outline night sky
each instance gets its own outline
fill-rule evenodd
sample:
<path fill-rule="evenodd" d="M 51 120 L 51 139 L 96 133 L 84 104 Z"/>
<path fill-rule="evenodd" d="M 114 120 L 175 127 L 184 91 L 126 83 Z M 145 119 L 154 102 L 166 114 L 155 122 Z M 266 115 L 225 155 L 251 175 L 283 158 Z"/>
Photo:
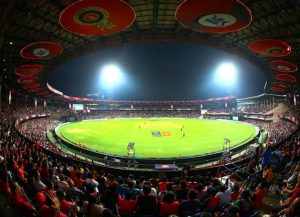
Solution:
<path fill-rule="evenodd" d="M 126 45 L 89 54 L 70 61 L 60 66 L 49 78 L 49 83 L 54 87 L 67 95 L 84 97 L 89 93 L 97 92 L 103 94 L 107 93 L 106 87 L 102 86 L 100 77 L 101 69 L 104 65 L 111 64 L 119 65 L 124 75 L 125 79 L 113 88 L 114 99 L 131 100 L 189 100 L 204 99 L 228 95 L 229 92 L 238 97 L 246 97 L 261 94 L 266 80 L 264 74 L 254 65 L 248 62 L 243 59 L 220 50 L 202 45 L 185 42 L 176 43 L 166 42 L 148 43 L 142 44 Z M 215 76 L 215 72 L 219 64 L 225 62 L 231 62 L 237 66 L 238 76 L 236 84 L 230 88 L 216 81 Z"/>

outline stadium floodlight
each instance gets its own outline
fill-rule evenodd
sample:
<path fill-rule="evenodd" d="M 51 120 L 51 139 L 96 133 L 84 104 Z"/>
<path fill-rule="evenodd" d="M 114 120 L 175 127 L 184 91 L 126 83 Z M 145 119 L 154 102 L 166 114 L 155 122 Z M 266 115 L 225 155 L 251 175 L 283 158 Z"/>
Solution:
<path fill-rule="evenodd" d="M 107 98 L 109 99 L 113 99 L 114 94 L 114 90 L 116 86 L 123 82 L 124 82 L 124 77 L 123 73 L 120 68 L 120 67 L 114 64 L 108 64 L 110 65 L 105 65 L 101 70 L 101 87 L 102 89 L 107 91 Z"/>
<path fill-rule="evenodd" d="M 227 85 L 229 85 L 233 84 L 236 79 L 237 70 L 236 69 L 235 65 L 231 63 L 224 63 L 220 65 L 219 65 L 217 69 L 217 74 L 218 80 L 219 80 Z"/>
<path fill-rule="evenodd" d="M 101 77 L 103 82 L 109 85 L 113 85 L 117 83 L 121 78 L 121 71 L 119 67 L 115 65 L 106 65 L 108 66 L 104 66 L 101 72 Z"/>

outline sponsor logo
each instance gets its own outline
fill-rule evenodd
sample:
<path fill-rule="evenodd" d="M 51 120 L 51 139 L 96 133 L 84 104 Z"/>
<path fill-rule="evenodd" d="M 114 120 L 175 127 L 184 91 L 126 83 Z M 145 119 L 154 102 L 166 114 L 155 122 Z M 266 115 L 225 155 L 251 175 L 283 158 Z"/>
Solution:
<path fill-rule="evenodd" d="M 171 136 L 171 133 L 169 132 L 162 132 L 161 135 L 164 136 Z"/>
<path fill-rule="evenodd" d="M 110 16 L 109 12 L 102 8 L 96 7 L 86 7 L 76 13 L 74 17 L 74 21 L 79 24 L 81 25 L 88 26 L 95 26 L 101 30 L 102 31 L 106 30 L 107 29 L 112 29 L 116 27 L 116 25 L 109 21 L 109 16 Z"/>
<path fill-rule="evenodd" d="M 154 131 L 153 133 L 152 131 L 152 136 L 155 137 L 159 137 L 163 136 L 166 137 L 171 136 L 171 133 L 169 132 L 164 132 Z"/>
<path fill-rule="evenodd" d="M 26 84 L 32 83 L 36 80 L 31 79 L 27 79 L 25 80 L 21 80 L 20 84 L 21 83 Z"/>
<path fill-rule="evenodd" d="M 268 49 L 264 52 L 265 55 L 274 54 L 272 55 L 281 54 L 285 51 L 281 48 L 279 47 L 278 47 L 272 47 Z"/>
<path fill-rule="evenodd" d="M 229 14 L 218 13 L 216 14 L 210 14 L 199 18 L 198 21 L 199 24 L 204 26 L 211 27 L 224 27 L 232 25 L 237 21 L 235 17 Z"/>
<path fill-rule="evenodd" d="M 281 65 L 279 65 L 276 67 L 280 70 L 287 71 L 291 71 L 291 69 L 289 67 Z"/>
<path fill-rule="evenodd" d="M 44 48 L 37 48 L 33 50 L 33 55 L 37 56 L 38 57 L 45 57 L 49 55 L 49 50 L 48 50 Z"/>
<path fill-rule="evenodd" d="M 155 137 L 161 137 L 161 133 L 158 131 L 154 131 L 153 133 L 152 131 L 152 136 Z"/>

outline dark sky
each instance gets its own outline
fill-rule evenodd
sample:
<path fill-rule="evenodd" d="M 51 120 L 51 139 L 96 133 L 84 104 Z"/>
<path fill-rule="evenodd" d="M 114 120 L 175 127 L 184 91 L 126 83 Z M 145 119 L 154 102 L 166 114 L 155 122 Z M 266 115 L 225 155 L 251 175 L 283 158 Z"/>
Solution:
<path fill-rule="evenodd" d="M 231 89 L 231 93 L 238 97 L 246 97 L 261 94 L 266 80 L 264 74 L 254 65 L 238 57 L 217 49 L 201 45 L 185 42 L 176 43 L 166 42 L 148 43 L 142 44 L 126 45 L 89 54 L 68 62 L 60 66 L 49 78 L 49 82 L 52 86 L 68 95 L 85 97 L 87 93 L 99 92 L 106 93 L 105 87 L 101 87 L 100 73 L 103 66 L 109 64 L 115 64 L 120 67 L 125 77 L 124 81 L 115 86 L 113 91 L 114 95 L 114 99 L 133 100 L 187 100 L 204 99 L 228 95 L 228 87 L 215 81 L 215 72 L 219 64 L 225 62 L 235 63 L 238 73 L 237 83 Z"/>

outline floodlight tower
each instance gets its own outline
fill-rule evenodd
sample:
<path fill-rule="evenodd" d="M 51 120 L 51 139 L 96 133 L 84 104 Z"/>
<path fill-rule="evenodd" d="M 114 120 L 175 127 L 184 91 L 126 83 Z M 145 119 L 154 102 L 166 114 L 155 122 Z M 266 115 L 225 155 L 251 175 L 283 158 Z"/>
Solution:
<path fill-rule="evenodd" d="M 103 84 L 107 90 L 108 98 L 111 99 L 113 98 L 113 94 L 114 86 L 120 81 L 122 73 L 119 67 L 115 65 L 107 65 L 103 67 L 101 73 L 101 79 Z"/>
<path fill-rule="evenodd" d="M 227 89 L 227 94 L 231 94 L 231 89 L 236 80 L 237 71 L 235 65 L 231 63 L 224 63 L 218 66 L 217 71 L 218 80 L 224 84 L 226 84 L 225 85 Z"/>

